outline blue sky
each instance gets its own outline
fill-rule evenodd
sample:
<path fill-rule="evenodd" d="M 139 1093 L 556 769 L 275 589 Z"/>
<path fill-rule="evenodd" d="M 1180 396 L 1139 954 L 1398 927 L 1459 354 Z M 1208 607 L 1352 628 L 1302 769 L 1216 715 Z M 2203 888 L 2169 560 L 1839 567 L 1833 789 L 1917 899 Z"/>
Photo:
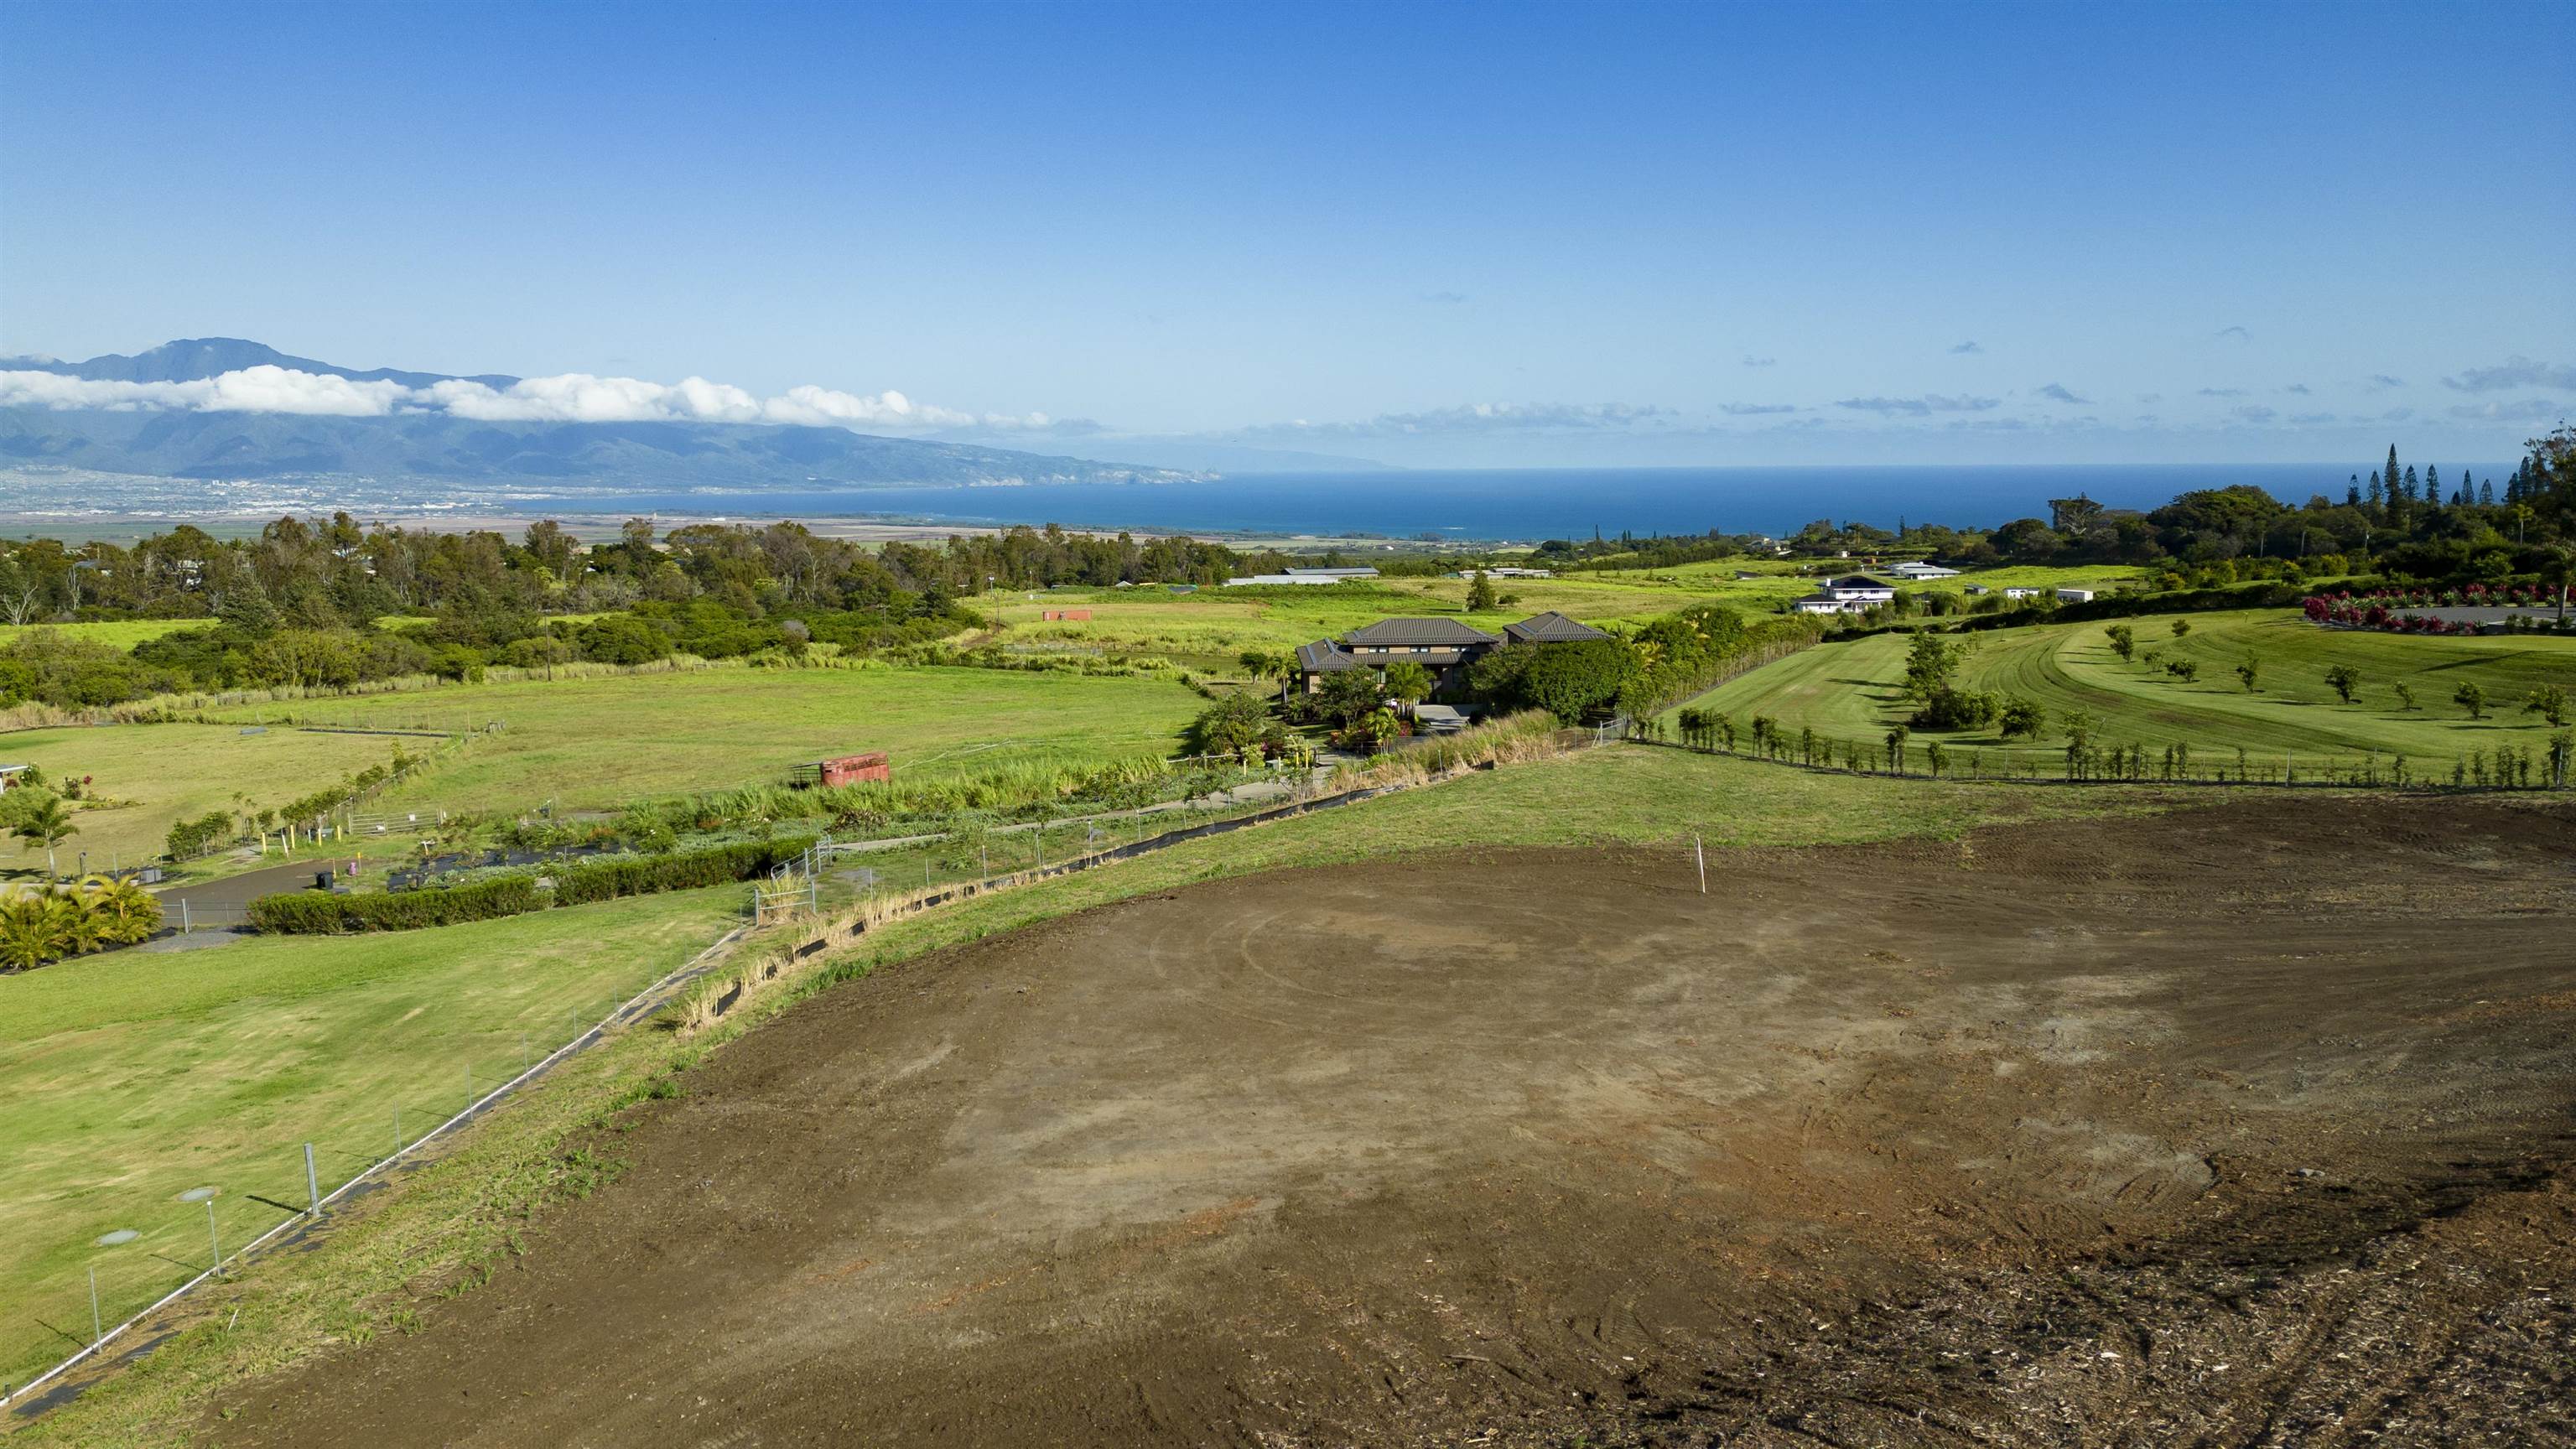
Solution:
<path fill-rule="evenodd" d="M 2576 98 L 2545 61 L 2576 47 L 2576 6 L 629 6 L 13 4 L 0 14 L 0 351 L 79 357 L 187 336 L 238 335 L 351 366 L 716 380 L 766 399 L 802 385 L 927 402 L 950 434 L 1108 455 L 1123 434 L 1189 435 L 1418 464 L 2371 460 L 2393 442 L 2409 455 L 2505 460 L 2576 401 Z"/>

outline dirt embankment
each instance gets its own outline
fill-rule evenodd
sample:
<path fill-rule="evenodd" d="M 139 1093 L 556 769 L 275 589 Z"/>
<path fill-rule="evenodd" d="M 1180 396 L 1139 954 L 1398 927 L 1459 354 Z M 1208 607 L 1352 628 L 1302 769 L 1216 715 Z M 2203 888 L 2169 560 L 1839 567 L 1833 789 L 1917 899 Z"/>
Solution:
<path fill-rule="evenodd" d="M 228 1394 L 209 1434 L 233 1444 L 1503 1444 L 2539 1444 L 2576 1442 L 2576 1195 L 2569 1190 L 2576 1019 L 2576 812 L 2478 803 L 2302 800 L 1908 845 L 1712 857 L 1707 897 L 1679 855 L 1528 853 L 1264 876 L 1136 901 L 952 952 L 835 991 L 725 1051 L 616 1146 L 634 1170 L 610 1191 L 552 1214 L 533 1251 L 488 1288 L 432 1310 L 428 1326 Z"/>

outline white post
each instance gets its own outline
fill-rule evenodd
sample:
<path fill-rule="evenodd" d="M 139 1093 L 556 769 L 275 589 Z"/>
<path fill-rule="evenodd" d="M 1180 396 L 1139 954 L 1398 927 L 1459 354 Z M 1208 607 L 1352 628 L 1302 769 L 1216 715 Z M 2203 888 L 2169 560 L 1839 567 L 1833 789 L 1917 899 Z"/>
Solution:
<path fill-rule="evenodd" d="M 308 1142 L 303 1145 L 303 1152 L 308 1181 L 308 1214 L 318 1214 L 320 1202 L 313 1144 Z"/>
<path fill-rule="evenodd" d="M 214 1271 L 220 1274 L 222 1270 L 222 1256 L 213 1200 L 209 1198 L 206 1202 L 209 1221 L 210 1241 L 214 1255 L 213 1266 Z"/>
<path fill-rule="evenodd" d="M 1700 893 L 1705 895 L 1707 891 L 1704 850 L 1700 837 L 1695 832 L 1694 839 L 1694 850 L 1698 868 Z"/>
<path fill-rule="evenodd" d="M 103 1321 L 101 1313 L 95 1266 L 88 1267 L 88 1277 L 91 1303 L 93 1315 L 93 1346 L 103 1342 Z"/>

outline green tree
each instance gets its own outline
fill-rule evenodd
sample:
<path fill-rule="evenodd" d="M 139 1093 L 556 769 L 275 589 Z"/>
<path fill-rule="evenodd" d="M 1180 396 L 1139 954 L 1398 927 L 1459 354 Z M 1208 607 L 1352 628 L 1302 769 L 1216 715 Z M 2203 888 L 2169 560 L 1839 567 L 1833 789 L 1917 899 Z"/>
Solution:
<path fill-rule="evenodd" d="M 2523 713 L 2539 714 L 2547 724 L 2554 728 L 2566 725 L 2569 717 L 2568 699 L 2565 690 L 2556 684 L 2546 684 L 2531 690 L 2525 697 Z"/>
<path fill-rule="evenodd" d="M 1907 725 L 1899 724 L 1889 728 L 1884 738 L 1889 769 L 1893 773 L 1903 773 L 1906 746 L 1909 736 Z"/>
<path fill-rule="evenodd" d="M 2047 727 L 2047 713 L 2043 706 L 2029 699 L 2013 698 L 2005 703 L 1999 715 L 2001 737 L 2008 740 L 2018 737 L 2025 737 L 2035 742 L 2041 737 Z"/>
<path fill-rule="evenodd" d="M 1926 762 L 1930 774 L 1937 779 L 1942 775 L 1947 763 L 1947 753 L 1944 746 L 1938 740 L 1927 743 L 1925 751 Z"/>
<path fill-rule="evenodd" d="M 2399 681 L 2391 687 L 2398 700 L 2402 711 L 2414 711 L 2418 706 L 2416 697 L 2410 685 Z"/>
<path fill-rule="evenodd" d="M 2347 664 L 2336 664 L 2325 672 L 2325 680 L 2336 693 L 2341 701 L 2348 705 L 2354 702 L 2355 695 L 2362 680 L 2361 672 L 2354 666 Z"/>
<path fill-rule="evenodd" d="M 2100 725 L 2097 716 L 2080 709 L 2067 712 L 2059 726 L 2066 744 L 2066 756 L 2069 778 L 2081 778 L 2093 751 L 2093 738 Z"/>
<path fill-rule="evenodd" d="M 2135 649 L 2135 640 L 2133 628 L 2126 624 L 2115 624 L 2106 627 L 2105 632 L 2115 653 L 2124 662 L 2132 661 Z"/>
<path fill-rule="evenodd" d="M 1490 612 L 1500 607 L 1496 592 L 1487 572 L 1480 569 L 1472 573 L 1465 603 L 1466 611 L 1472 613 Z"/>
<path fill-rule="evenodd" d="M 2198 666 L 2195 660 L 2187 658 L 2168 661 L 2164 666 L 2167 672 L 2187 683 L 2196 681 Z"/>
<path fill-rule="evenodd" d="M 2234 669 L 2236 674 L 2247 693 L 2260 692 L 2258 683 L 2260 671 L 2259 659 L 2250 654 Z"/>
<path fill-rule="evenodd" d="M 1399 660 L 1387 665 L 1383 679 L 1384 691 L 1387 697 L 1407 703 L 1417 703 L 1431 695 L 1434 682 L 1429 670 L 1419 663 L 1411 660 Z"/>
<path fill-rule="evenodd" d="M 1917 632 L 1909 641 L 1904 692 L 1907 698 L 1919 701 L 1927 700 L 1950 686 L 1951 680 L 1967 656 L 1968 646 L 1965 641 L 1951 643 L 1930 632 Z"/>
<path fill-rule="evenodd" d="M 1268 711 L 1261 697 L 1248 693 L 1231 693 L 1218 698 L 1199 714 L 1192 724 L 1190 743 L 1194 753 L 1244 755 L 1257 746 L 1268 722 Z"/>
<path fill-rule="evenodd" d="M 2473 681 L 2464 681 L 2453 693 L 2452 700 L 2464 708 L 2472 720 L 2483 719 L 2483 709 L 2486 701 L 2483 689 Z"/>
<path fill-rule="evenodd" d="M 2188 619 L 2179 617 L 2172 620 L 2170 624 L 2170 633 L 2174 638 L 2179 639 L 2188 635 L 2192 629 L 2192 624 Z"/>
<path fill-rule="evenodd" d="M 1382 706 L 1383 700 L 1378 679 L 1375 672 L 1362 667 L 1324 673 L 1317 695 L 1317 705 L 1322 714 L 1336 725 L 1346 728 Z"/>

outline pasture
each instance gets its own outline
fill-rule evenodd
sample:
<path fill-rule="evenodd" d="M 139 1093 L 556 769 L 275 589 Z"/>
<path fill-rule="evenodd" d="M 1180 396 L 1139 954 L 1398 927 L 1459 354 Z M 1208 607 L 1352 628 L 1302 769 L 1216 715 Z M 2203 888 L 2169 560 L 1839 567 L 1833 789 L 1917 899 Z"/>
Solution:
<path fill-rule="evenodd" d="M 210 626 L 214 620 L 199 619 L 162 619 L 22 625 L 0 624 L 0 648 L 4 648 L 35 629 L 50 629 L 70 639 L 106 645 L 122 650 L 176 631 Z"/>
<path fill-rule="evenodd" d="M 89 1332 L 85 1269 L 95 1265 L 109 1318 L 141 1306 L 206 1265 L 209 1241 L 204 1209 L 174 1200 L 192 1187 L 219 1186 L 218 1222 L 232 1248 L 305 1203 L 301 1143 L 314 1142 L 325 1190 L 392 1147 L 398 1104 L 407 1136 L 423 1132 L 465 1104 L 468 1070 L 484 1091 L 520 1070 L 522 1034 L 540 1057 L 605 1009 L 699 952 L 741 910 L 740 888 L 719 887 L 437 929 L 368 937 L 234 938 L 205 949 L 128 951 L 80 958 L 0 980 L 0 1079 L 10 1083 L 10 1110 L 0 1124 L 0 1156 L 11 1168 L 0 1209 L 0 1376 L 22 1382 Z M 138 1240 L 102 1249 L 93 1240 L 120 1228 L 140 1232 Z"/>
<path fill-rule="evenodd" d="M 2048 711 L 2049 727 L 2040 740 L 2004 742 L 1995 730 L 1915 733 L 1914 742 L 1974 749 L 2017 770 L 2063 753 L 2062 721 L 2076 709 L 2094 715 L 2102 744 L 2187 745 L 2202 758 L 2232 763 L 2240 746 L 2266 767 L 2292 760 L 2408 755 L 2420 774 L 2500 744 L 2538 745 L 2549 727 L 2520 708 L 2529 690 L 2552 682 L 2576 696 L 2576 640 L 2529 637 L 2437 638 L 2320 629 L 2286 610 L 2255 610 L 2035 626 L 1949 636 L 1973 647 L 1957 678 L 1960 687 L 2033 700 Z M 1791 733 L 1810 728 L 1832 739 L 1873 744 L 1914 709 L 1902 696 L 1908 635 L 1885 634 L 1821 645 L 1736 678 L 1692 703 L 1729 713 L 1743 726 L 1755 715 L 1769 715 Z M 2486 719 L 2474 720 L 2451 698 L 2463 682 L 2476 682 L 2486 695 Z M 2354 702 L 2345 705 L 2325 677 L 2337 665 L 2360 672 Z M 2136 658 L 2123 663 L 2104 630 L 2113 621 L 2134 630 Z M 2249 692 L 2234 671 L 2249 658 L 2257 663 L 2257 688 Z M 2190 660 L 2198 677 L 2187 682 L 2164 669 L 2168 660 Z M 2416 708 L 2403 707 L 2399 685 L 2414 692 Z M 2175 618 L 2192 625 L 2185 637 L 2170 633 Z"/>
<path fill-rule="evenodd" d="M 85 851 L 93 868 L 158 857 L 171 824 L 215 811 L 275 807 L 390 757 L 394 741 L 380 737 L 308 733 L 280 727 L 246 736 L 238 724 L 171 723 L 29 730 L 0 735 L 0 763 L 33 763 L 55 780 L 86 775 L 93 779 L 85 800 L 65 802 L 79 831 L 56 850 L 62 869 L 68 874 Z M 12 839 L 0 859 L 0 879 L 41 876 L 45 858 Z M 436 740 L 408 740 L 405 747 L 416 755 L 436 746 Z"/>
<path fill-rule="evenodd" d="M 246 721 L 291 713 L 298 722 L 381 728 L 474 729 L 496 720 L 507 726 L 383 797 L 384 808 L 530 812 L 550 800 L 561 809 L 606 810 L 643 798 L 782 781 L 792 765 L 868 749 L 891 749 L 899 779 L 1017 767 L 1079 766 L 1141 754 L 1168 755 L 1204 701 L 1173 679 L 956 668 L 895 667 L 771 669 L 725 668 L 443 687 L 403 693 L 236 707 L 226 712 Z"/>

